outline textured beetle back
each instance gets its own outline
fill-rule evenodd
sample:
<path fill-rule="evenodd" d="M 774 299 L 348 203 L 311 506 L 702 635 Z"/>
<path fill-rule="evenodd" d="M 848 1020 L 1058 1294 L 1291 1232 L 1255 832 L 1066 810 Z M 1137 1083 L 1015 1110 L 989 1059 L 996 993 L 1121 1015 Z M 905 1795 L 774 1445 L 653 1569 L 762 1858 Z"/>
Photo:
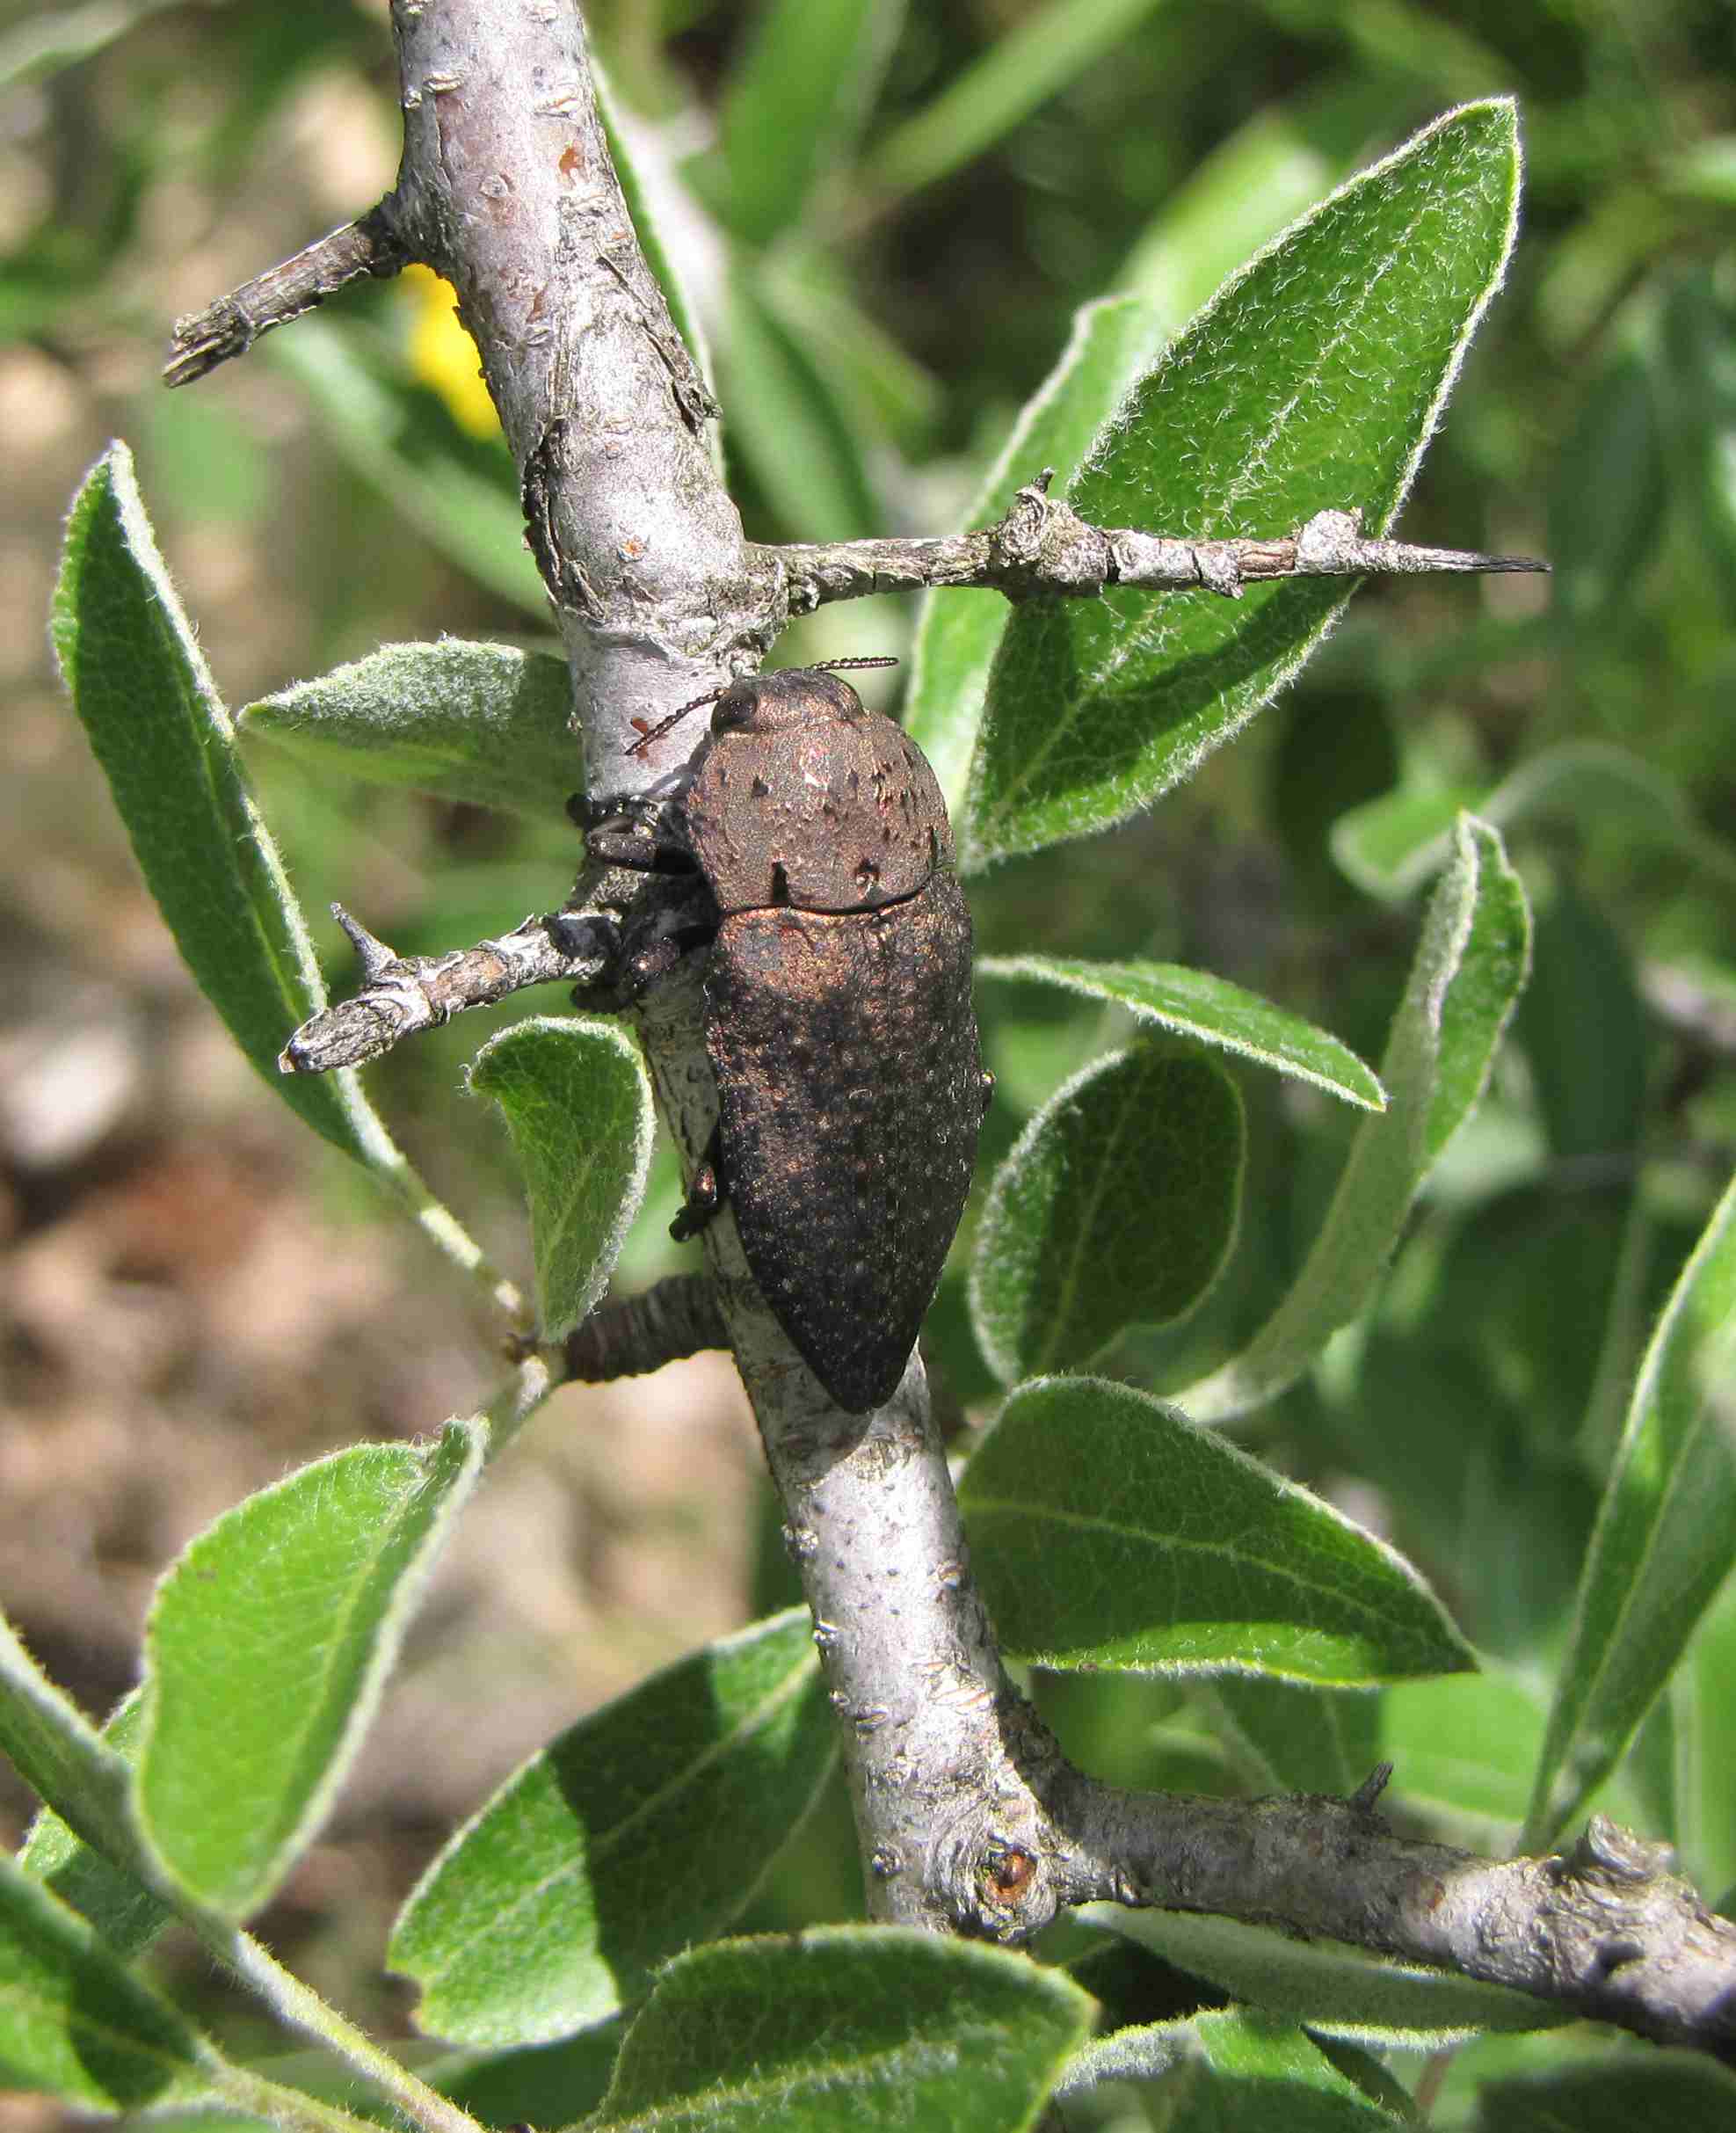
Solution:
<path fill-rule="evenodd" d="M 880 1406 L 896 1390 L 935 1288 L 970 1188 L 983 1108 L 983 1073 L 970 996 L 971 935 L 969 911 L 955 876 L 942 870 L 916 896 L 890 909 L 837 915 L 792 909 L 740 911 L 723 918 L 707 975 L 707 1041 L 719 1087 L 729 1188 L 749 1265 L 781 1324 L 832 1397 L 848 1412 Z"/>
<path fill-rule="evenodd" d="M 690 838 L 724 914 L 784 906 L 819 913 L 863 912 L 910 897 L 954 860 L 951 834 L 938 783 L 919 750 L 894 720 L 863 710 L 851 717 L 819 716 L 796 732 L 724 731 L 713 735 L 684 802 Z"/>

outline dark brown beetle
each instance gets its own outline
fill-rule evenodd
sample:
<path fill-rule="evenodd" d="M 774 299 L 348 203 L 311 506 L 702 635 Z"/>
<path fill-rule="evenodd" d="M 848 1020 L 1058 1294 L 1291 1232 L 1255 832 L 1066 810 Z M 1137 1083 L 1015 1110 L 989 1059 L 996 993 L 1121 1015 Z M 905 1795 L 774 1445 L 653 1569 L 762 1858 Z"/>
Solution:
<path fill-rule="evenodd" d="M 969 1190 L 987 1092 L 971 999 L 972 934 L 942 797 L 933 771 L 911 738 L 825 668 L 770 671 L 723 689 L 679 813 L 679 848 L 605 825 L 591 834 L 597 857 L 640 867 L 695 865 L 715 897 L 719 915 L 704 979 L 705 1038 L 721 1101 L 715 1153 L 696 1176 L 675 1234 L 692 1234 L 728 1194 L 752 1272 L 787 1333 L 833 1400 L 848 1412 L 879 1407 L 897 1387 L 933 1296 Z"/>

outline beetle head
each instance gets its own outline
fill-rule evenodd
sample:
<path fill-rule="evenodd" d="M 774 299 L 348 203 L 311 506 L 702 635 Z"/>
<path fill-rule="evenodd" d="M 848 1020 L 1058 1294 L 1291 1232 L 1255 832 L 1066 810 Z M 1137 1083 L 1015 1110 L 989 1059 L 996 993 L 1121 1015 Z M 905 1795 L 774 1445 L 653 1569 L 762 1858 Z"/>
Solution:
<path fill-rule="evenodd" d="M 691 701 L 643 732 L 628 753 L 639 753 L 694 710 L 715 703 L 711 732 L 774 732 L 825 719 L 860 720 L 866 713 L 853 688 L 832 678 L 837 670 L 891 666 L 898 662 L 890 657 L 863 657 L 824 662 L 805 667 L 774 670 L 745 678 Z"/>

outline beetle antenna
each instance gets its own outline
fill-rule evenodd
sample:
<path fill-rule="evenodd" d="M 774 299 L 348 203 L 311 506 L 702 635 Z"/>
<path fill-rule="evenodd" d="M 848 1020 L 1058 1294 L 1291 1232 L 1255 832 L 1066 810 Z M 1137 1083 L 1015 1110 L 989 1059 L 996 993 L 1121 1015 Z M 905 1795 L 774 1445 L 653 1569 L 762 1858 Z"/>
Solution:
<path fill-rule="evenodd" d="M 646 728 L 626 752 L 628 755 L 639 753 L 665 735 L 693 711 L 716 702 L 723 692 L 723 686 L 704 694 L 679 707 L 656 724 Z"/>
<path fill-rule="evenodd" d="M 895 666 L 899 662 L 894 656 L 880 655 L 835 659 L 814 662 L 816 668 L 833 672 Z"/>

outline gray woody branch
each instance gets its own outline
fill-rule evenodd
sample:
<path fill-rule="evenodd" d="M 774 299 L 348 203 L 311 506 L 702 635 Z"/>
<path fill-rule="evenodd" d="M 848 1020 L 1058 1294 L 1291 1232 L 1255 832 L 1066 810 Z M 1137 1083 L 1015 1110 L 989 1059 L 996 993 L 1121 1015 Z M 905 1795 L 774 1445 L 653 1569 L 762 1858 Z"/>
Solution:
<path fill-rule="evenodd" d="M 648 1307 L 616 1349 L 644 1362 L 659 1339 L 710 1336 L 719 1310 L 759 1424 L 839 1717 L 873 1918 L 1022 1941 L 1065 1905 L 1095 1897 L 1246 1916 L 1468 1970 L 1638 2029 L 1729 2054 L 1736 1985 L 1733 1934 L 1640 1850 L 1602 1828 L 1573 1859 L 1497 1864 L 1396 1838 L 1375 1814 L 1373 1785 L 1350 1804 L 1310 1798 L 1226 1802 L 1115 1793 L 1074 1771 L 1006 1677 L 975 1584 L 919 1358 L 886 1408 L 867 1418 L 839 1412 L 800 1360 L 753 1287 L 727 1208 L 704 1234 L 710 1291 Z M 602 135 L 578 11 L 538 0 L 395 0 L 406 142 L 396 189 L 347 239 L 287 280 L 284 317 L 330 287 L 345 258 L 367 273 L 391 254 L 425 261 L 454 283 L 521 476 L 531 540 L 568 649 L 591 793 L 639 798 L 669 792 L 697 738 L 690 726 L 636 753 L 640 736 L 676 708 L 758 664 L 795 608 L 897 583 L 999 583 L 1015 594 L 1044 587 L 1046 557 L 1082 592 L 1113 580 L 1236 589 L 1245 579 L 1319 568 L 1479 567 L 1478 559 L 1411 559 L 1333 513 L 1284 541 L 1195 544 L 1083 528 L 1033 488 L 999 530 L 955 542 L 781 550 L 752 547 L 699 440 L 710 404 L 637 246 Z M 369 1054 L 468 1004 L 550 979 L 607 979 L 612 887 L 585 878 L 565 911 L 449 957 L 401 959 L 355 927 L 365 991 L 293 1039 L 286 1065 L 308 1071 Z M 691 1172 L 709 1139 L 716 1111 L 692 959 L 633 1009 L 660 1103 Z M 272 323 L 260 280 L 240 303 L 236 349 Z M 225 335 L 207 320 L 184 335 L 180 375 L 195 375 L 194 343 L 222 360 Z M 641 877 L 622 895 L 662 897 L 665 885 Z"/>

